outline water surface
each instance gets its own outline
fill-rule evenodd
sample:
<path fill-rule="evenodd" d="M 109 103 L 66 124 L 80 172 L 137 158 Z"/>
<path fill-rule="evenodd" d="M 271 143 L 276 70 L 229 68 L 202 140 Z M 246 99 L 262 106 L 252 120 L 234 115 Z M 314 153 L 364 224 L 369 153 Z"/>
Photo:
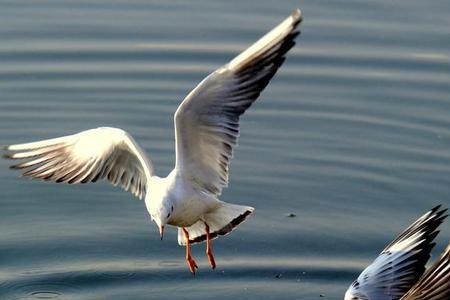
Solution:
<path fill-rule="evenodd" d="M 8 161 L 0 160 L 0 299 L 261 299 L 340 299 L 354 278 L 394 236 L 423 212 L 440 203 L 450 207 L 450 3 L 446 1 L 221 1 L 58 1 L 0 1 L 0 144 L 9 144 L 60 136 L 99 126 L 119 127 L 129 131 L 149 154 L 159 175 L 165 176 L 174 165 L 173 113 L 184 96 L 207 74 L 229 60 L 289 14 L 294 7 L 301 7 L 305 17 L 298 45 L 290 52 L 288 60 L 255 105 L 243 116 L 240 143 L 232 162 L 230 187 L 222 194 L 222 200 L 256 207 L 256 213 L 233 234 L 215 241 L 214 248 L 218 264 L 218 270 L 209 270 L 202 244 L 193 249 L 201 268 L 195 279 L 190 275 L 184 262 L 184 249 L 176 244 L 176 229 L 167 230 L 165 241 L 160 242 L 156 226 L 151 223 L 143 203 L 129 194 L 104 183 L 80 186 L 59 185 L 23 179 L 7 169 Z M 450 225 L 444 223 L 435 254 L 449 242 Z"/>

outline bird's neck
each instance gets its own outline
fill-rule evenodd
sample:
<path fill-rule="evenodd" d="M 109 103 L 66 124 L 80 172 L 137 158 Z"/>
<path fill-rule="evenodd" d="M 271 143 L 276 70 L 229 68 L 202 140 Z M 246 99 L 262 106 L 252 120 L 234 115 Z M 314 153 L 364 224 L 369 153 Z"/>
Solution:
<path fill-rule="evenodd" d="M 148 187 L 146 196 L 145 201 L 147 208 L 150 214 L 154 214 L 159 211 L 162 206 L 166 206 L 170 207 L 174 201 L 173 197 L 174 198 L 176 191 L 175 177 L 172 171 L 168 176 L 163 178 L 156 176 L 152 176 L 148 182 Z"/>

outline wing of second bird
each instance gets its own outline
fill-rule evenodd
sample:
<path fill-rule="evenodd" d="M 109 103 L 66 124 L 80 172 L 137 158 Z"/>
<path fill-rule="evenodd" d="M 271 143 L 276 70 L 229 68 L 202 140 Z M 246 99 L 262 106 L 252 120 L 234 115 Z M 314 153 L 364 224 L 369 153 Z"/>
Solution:
<path fill-rule="evenodd" d="M 419 279 L 425 271 L 425 265 L 430 257 L 430 253 L 435 244 L 433 241 L 439 231 L 437 229 L 445 217 L 445 211 L 438 206 L 425 214 L 417 220 L 404 231 L 383 250 L 380 254 L 359 276 L 357 280 L 353 282 L 346 293 L 345 300 L 357 297 L 361 299 L 396 300 L 401 298 Z"/>

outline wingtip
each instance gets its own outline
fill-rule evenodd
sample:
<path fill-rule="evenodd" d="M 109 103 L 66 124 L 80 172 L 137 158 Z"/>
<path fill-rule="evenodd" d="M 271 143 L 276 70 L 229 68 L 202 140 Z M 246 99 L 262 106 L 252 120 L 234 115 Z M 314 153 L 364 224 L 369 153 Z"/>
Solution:
<path fill-rule="evenodd" d="M 2 158 L 7 159 L 13 159 L 14 158 L 12 153 L 6 153 L 2 155 Z"/>
<path fill-rule="evenodd" d="M 432 208 L 430 212 L 437 217 L 434 218 L 441 220 L 442 221 L 448 217 L 447 210 L 448 212 L 448 208 L 442 207 L 442 204 L 440 204 L 433 208 Z"/>
<path fill-rule="evenodd" d="M 18 164 L 13 165 L 9 166 L 9 169 L 13 170 L 17 170 L 21 169 Z"/>
<path fill-rule="evenodd" d="M 447 213 L 448 209 L 444 207 L 441 206 L 443 205 L 437 205 L 437 206 L 433 208 L 426 214 L 424 215 L 429 215 L 425 218 L 427 219 L 426 223 L 431 224 L 428 226 L 434 226 L 435 228 L 435 232 L 439 233 L 439 230 L 437 229 L 449 215 Z"/>
<path fill-rule="evenodd" d="M 438 212 L 446 213 L 448 210 L 448 208 L 446 207 L 441 206 L 443 205 L 439 205 L 435 208 L 439 211 Z"/>
<path fill-rule="evenodd" d="M 302 11 L 298 8 L 296 8 L 292 11 L 291 15 L 294 20 L 300 21 L 302 18 Z"/>
<path fill-rule="evenodd" d="M 440 209 L 442 206 L 442 204 L 440 204 L 436 206 L 431 209 L 432 212 L 436 212 L 436 211 L 440 210 Z"/>
<path fill-rule="evenodd" d="M 303 18 L 301 10 L 298 8 L 297 8 L 293 10 L 290 17 L 291 18 L 291 22 L 292 30 L 294 33 L 300 32 L 300 30 L 298 28 L 299 24 L 303 21 Z"/>

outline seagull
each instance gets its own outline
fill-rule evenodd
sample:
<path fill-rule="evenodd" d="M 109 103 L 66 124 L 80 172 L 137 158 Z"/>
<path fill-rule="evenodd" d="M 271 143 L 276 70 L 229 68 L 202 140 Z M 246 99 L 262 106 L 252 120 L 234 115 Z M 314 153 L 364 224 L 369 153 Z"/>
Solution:
<path fill-rule="evenodd" d="M 178 226 L 178 244 L 186 247 L 186 262 L 193 275 L 199 267 L 190 252 L 190 245 L 206 241 L 206 253 L 210 265 L 214 270 L 216 263 L 213 255 L 211 241 L 219 236 L 228 234 L 249 217 L 254 210 L 253 207 L 231 204 L 218 200 L 223 188 L 228 185 L 230 161 L 238 141 L 240 116 L 252 105 L 283 63 L 287 52 L 295 45 L 295 39 L 299 33 L 297 27 L 303 18 L 300 9 L 295 9 L 290 16 L 252 45 L 229 62 L 211 73 L 192 90 L 180 104 L 174 115 L 176 161 L 174 169 L 165 177 L 157 177 L 150 159 L 129 133 L 119 128 L 103 127 L 86 130 L 72 135 L 3 147 L 6 158 L 23 160 L 10 168 L 23 170 L 23 176 L 70 184 L 95 182 L 104 178 L 115 186 L 119 186 L 140 199 L 145 199 L 145 204 L 152 221 L 157 224 L 162 241 L 165 225 Z"/>
<path fill-rule="evenodd" d="M 384 249 L 380 254 L 359 276 L 351 285 L 345 293 L 345 300 L 450 300 L 450 244 L 434 264 L 425 272 L 425 265 L 430 257 L 430 253 L 435 244 L 433 241 L 439 232 L 437 229 L 446 217 L 446 209 L 437 206 L 420 217 Z"/>

